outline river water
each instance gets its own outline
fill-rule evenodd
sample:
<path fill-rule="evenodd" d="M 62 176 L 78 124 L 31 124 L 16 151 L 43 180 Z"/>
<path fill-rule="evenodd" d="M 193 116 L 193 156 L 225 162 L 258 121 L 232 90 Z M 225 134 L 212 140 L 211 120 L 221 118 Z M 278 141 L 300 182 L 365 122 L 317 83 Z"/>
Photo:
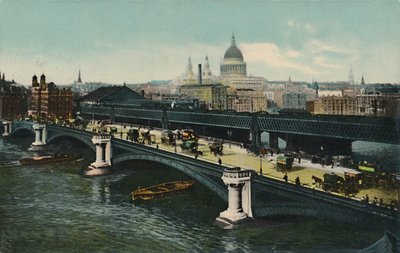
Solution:
<path fill-rule="evenodd" d="M 186 175 L 158 164 L 138 161 L 125 163 L 118 167 L 118 171 L 108 176 L 91 178 L 82 176 L 81 172 L 94 158 L 94 154 L 84 148 L 76 149 L 76 145 L 62 143 L 62 151 L 73 151 L 82 155 L 85 160 L 58 164 L 31 166 L 3 165 L 24 157 L 33 156 L 27 151 L 32 139 L 0 139 L 0 197 L 0 252 L 329 252 L 341 252 L 341 249 L 367 247 L 383 235 L 382 231 L 372 231 L 335 222 L 297 217 L 274 217 L 269 219 L 282 225 L 225 231 L 213 226 L 213 221 L 226 207 L 225 203 L 205 187 L 197 183 L 192 190 L 178 195 L 134 206 L 127 197 L 131 191 L 139 186 L 146 186 L 168 181 L 187 179 Z"/>

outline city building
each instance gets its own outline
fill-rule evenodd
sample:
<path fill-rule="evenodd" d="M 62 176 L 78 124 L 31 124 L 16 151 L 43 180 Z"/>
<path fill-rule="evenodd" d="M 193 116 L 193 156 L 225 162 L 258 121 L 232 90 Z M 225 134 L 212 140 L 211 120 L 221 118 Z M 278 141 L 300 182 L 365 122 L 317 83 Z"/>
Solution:
<path fill-rule="evenodd" d="M 200 103 L 200 102 L 198 98 L 194 98 L 183 94 L 162 94 L 161 97 L 160 101 L 164 106 L 164 104 L 168 105 L 172 109 L 193 109 L 191 110 L 198 109 L 204 109 L 205 107 L 204 103 Z"/>
<path fill-rule="evenodd" d="M 282 94 L 283 108 L 300 109 L 304 109 L 306 108 L 306 104 L 307 98 L 305 93 L 298 93 L 290 92 L 286 92 Z"/>
<path fill-rule="evenodd" d="M 356 96 L 357 102 L 357 111 L 358 115 L 378 116 L 391 117 L 395 117 L 399 116 L 397 109 L 399 105 L 400 94 L 383 94 L 379 92 L 371 92 L 367 94 L 361 94 Z"/>
<path fill-rule="evenodd" d="M 58 118 L 68 119 L 71 117 L 72 111 L 73 95 L 71 89 L 63 88 L 59 88 L 52 82 L 46 84 L 46 78 L 43 73 L 40 78 L 40 83 L 39 83 L 35 74 L 32 79 L 31 93 L 29 101 L 29 106 L 28 115 L 44 119 L 49 117 L 54 118 Z"/>
<path fill-rule="evenodd" d="M 306 101 L 306 110 L 311 113 L 314 114 L 324 114 L 325 112 L 322 106 L 322 101 L 319 99 L 315 100 L 312 100 Z"/>
<path fill-rule="evenodd" d="M 14 119 L 22 116 L 26 114 L 27 108 L 27 90 L 22 86 L 17 86 L 14 81 L 5 81 L 5 75 L 3 72 L 3 76 L 0 80 L 0 119 Z"/>
<path fill-rule="evenodd" d="M 320 98 L 323 110 L 323 114 L 336 115 L 357 115 L 357 100 L 355 97 L 345 96 L 329 96 Z"/>
<path fill-rule="evenodd" d="M 267 111 L 267 106 L 268 100 L 266 96 L 261 92 L 250 89 L 235 89 L 233 93 L 227 96 L 227 110 L 234 110 L 238 112 L 252 112 Z"/>
<path fill-rule="evenodd" d="M 82 98 L 81 103 L 85 105 L 92 104 L 98 105 L 99 104 L 117 104 L 134 105 L 138 105 L 144 102 L 145 98 L 141 95 L 129 88 L 125 86 L 118 86 L 114 85 L 114 86 L 105 87 L 101 87 L 91 92 Z"/>
<path fill-rule="evenodd" d="M 204 103 L 206 109 L 215 110 L 225 110 L 227 107 L 227 87 L 219 83 L 211 84 L 205 84 L 199 83 L 201 84 L 187 84 L 179 86 L 179 93 L 182 94 L 199 99 L 200 103 Z"/>

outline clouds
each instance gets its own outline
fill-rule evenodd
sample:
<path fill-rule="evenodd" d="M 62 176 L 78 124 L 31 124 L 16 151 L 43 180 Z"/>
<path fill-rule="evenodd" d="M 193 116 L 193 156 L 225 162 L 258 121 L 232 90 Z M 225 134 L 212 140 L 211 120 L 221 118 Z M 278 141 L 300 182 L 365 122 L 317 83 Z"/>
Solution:
<path fill-rule="evenodd" d="M 262 69 L 259 65 L 263 65 L 265 70 L 269 69 L 269 78 L 284 78 L 273 75 L 276 73 L 288 73 L 284 76 L 293 75 L 300 79 L 307 80 L 312 78 L 319 78 L 323 80 L 346 80 L 348 70 L 350 65 L 359 59 L 359 54 L 357 48 L 351 48 L 342 46 L 337 43 L 324 41 L 313 38 L 300 45 L 300 49 L 286 48 L 282 47 L 275 43 L 270 42 L 258 43 L 247 43 L 239 45 L 242 49 L 245 59 L 250 66 L 254 66 L 258 70 Z"/>
<path fill-rule="evenodd" d="M 241 45 L 246 61 L 250 63 L 253 62 L 261 63 L 267 65 L 277 68 L 285 69 L 290 70 L 296 70 L 301 72 L 305 74 L 314 74 L 315 72 L 310 66 L 293 58 L 299 58 L 301 55 L 301 53 L 294 50 L 286 50 L 279 48 L 276 44 L 272 43 L 248 43 Z"/>
<path fill-rule="evenodd" d="M 315 34 L 318 30 L 316 25 L 314 24 L 309 23 L 305 22 L 301 22 L 297 20 L 290 19 L 286 21 L 287 26 L 291 29 L 297 30 L 295 31 L 298 32 L 305 32 L 308 34 Z"/>

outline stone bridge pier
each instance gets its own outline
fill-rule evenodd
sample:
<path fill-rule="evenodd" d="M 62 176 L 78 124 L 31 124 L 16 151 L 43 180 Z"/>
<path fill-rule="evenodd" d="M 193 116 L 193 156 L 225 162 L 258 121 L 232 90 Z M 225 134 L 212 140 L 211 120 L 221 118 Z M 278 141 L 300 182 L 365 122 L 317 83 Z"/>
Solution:
<path fill-rule="evenodd" d="M 3 120 L 4 131 L 2 135 L 3 136 L 5 137 L 10 135 L 12 131 L 12 121 L 8 120 Z"/>
<path fill-rule="evenodd" d="M 218 226 L 224 229 L 235 229 L 242 223 L 248 219 L 253 217 L 252 208 L 252 200 L 251 188 L 252 170 L 242 170 L 237 167 L 235 168 L 226 168 L 223 173 L 222 179 L 224 183 L 228 186 L 228 207 L 226 211 L 221 212 L 219 217 L 216 218 L 215 223 Z"/>
<path fill-rule="evenodd" d="M 107 134 L 97 134 L 99 135 L 94 135 L 92 138 L 92 142 L 96 147 L 96 160 L 90 165 L 88 167 L 85 171 L 84 174 L 88 176 L 93 176 L 110 174 L 111 173 L 112 157 L 111 140 L 112 136 Z"/>
<path fill-rule="evenodd" d="M 40 123 L 34 123 L 32 126 L 33 129 L 35 134 L 35 140 L 31 145 L 31 147 L 27 150 L 33 151 L 37 151 L 41 150 L 45 147 L 47 139 L 47 133 L 46 124 Z"/>

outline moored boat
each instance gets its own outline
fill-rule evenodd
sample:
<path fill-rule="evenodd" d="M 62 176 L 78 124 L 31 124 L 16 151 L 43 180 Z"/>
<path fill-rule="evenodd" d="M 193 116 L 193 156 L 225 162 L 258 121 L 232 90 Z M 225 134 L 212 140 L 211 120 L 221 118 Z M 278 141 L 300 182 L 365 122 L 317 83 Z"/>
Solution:
<path fill-rule="evenodd" d="M 23 158 L 19 160 L 20 164 L 23 165 L 39 164 L 46 163 L 59 162 L 70 161 L 78 158 L 75 156 L 68 155 L 64 154 L 57 154 L 55 155 L 51 155 L 41 156 L 35 157 Z"/>
<path fill-rule="evenodd" d="M 131 196 L 133 201 L 138 200 L 149 200 L 171 195 L 189 188 L 193 186 L 195 182 L 194 180 L 187 180 L 185 181 L 179 181 L 169 182 L 152 186 L 150 187 L 143 188 L 139 188 L 131 193 Z"/>

